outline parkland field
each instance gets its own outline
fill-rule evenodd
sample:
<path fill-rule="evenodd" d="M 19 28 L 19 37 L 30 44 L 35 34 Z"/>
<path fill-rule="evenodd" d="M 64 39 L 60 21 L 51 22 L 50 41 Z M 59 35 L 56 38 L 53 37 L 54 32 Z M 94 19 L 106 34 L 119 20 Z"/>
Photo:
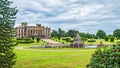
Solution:
<path fill-rule="evenodd" d="M 86 49 L 76 48 L 78 49 L 74 48 L 50 48 L 42 49 L 44 48 L 38 49 L 25 49 L 20 47 L 20 48 L 15 49 L 15 51 L 17 55 L 17 61 L 15 67 L 16 68 L 86 68 L 86 66 L 89 62 L 89 60 L 91 56 L 91 55 L 94 51 L 96 49 Z"/>
<path fill-rule="evenodd" d="M 37 48 L 33 49 L 29 47 L 31 46 L 34 46 L 39 45 L 43 46 L 47 44 L 43 41 L 41 40 L 38 44 L 34 39 L 34 43 L 24 44 L 26 43 L 22 44 L 19 44 L 16 46 L 14 51 L 17 55 L 17 60 L 15 66 L 15 68 L 86 68 L 86 66 L 89 62 L 92 54 L 93 54 L 96 49 L 86 48 Z M 102 43 L 105 44 L 110 44 L 108 45 L 116 44 L 116 39 L 115 42 L 109 42 L 109 41 L 107 42 L 102 39 L 98 40 L 95 41 L 97 42 L 92 42 L 92 43 L 85 41 L 85 44 L 99 44 L 100 41 L 104 42 Z M 65 41 L 61 40 L 59 40 L 63 42 Z"/>

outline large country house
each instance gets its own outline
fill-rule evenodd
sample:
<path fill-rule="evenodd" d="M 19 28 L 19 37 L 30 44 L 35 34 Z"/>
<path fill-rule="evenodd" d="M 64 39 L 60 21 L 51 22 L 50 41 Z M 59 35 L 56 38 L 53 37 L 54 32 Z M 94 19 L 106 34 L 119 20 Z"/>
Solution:
<path fill-rule="evenodd" d="M 28 26 L 26 22 L 22 22 L 20 26 L 15 28 L 16 30 L 16 36 L 19 37 L 33 37 L 31 36 L 40 37 L 50 37 L 50 31 L 51 29 L 47 27 L 41 26 L 41 24 L 36 24 L 36 26 Z"/>

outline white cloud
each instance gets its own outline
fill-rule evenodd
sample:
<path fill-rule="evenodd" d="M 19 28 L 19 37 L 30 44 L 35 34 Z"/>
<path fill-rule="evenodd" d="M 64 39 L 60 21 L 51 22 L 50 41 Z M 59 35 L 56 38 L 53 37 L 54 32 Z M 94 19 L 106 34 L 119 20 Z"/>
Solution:
<path fill-rule="evenodd" d="M 120 17 L 119 0 L 114 0 L 116 1 L 110 0 L 102 0 L 100 1 L 96 0 L 90 1 L 92 0 L 14 0 L 13 6 L 17 6 L 19 10 L 18 14 L 17 15 L 17 21 L 16 25 L 17 25 L 23 21 L 29 22 L 29 24 L 41 23 L 42 24 L 51 27 L 53 29 L 62 28 L 66 30 L 71 29 L 76 29 L 80 31 L 94 33 L 96 33 L 97 30 L 102 29 L 109 33 L 113 32 L 109 30 L 112 30 L 116 28 L 119 28 L 119 26 L 118 26 L 120 21 L 119 18 Z M 117 25 L 113 24 L 116 23 Z"/>

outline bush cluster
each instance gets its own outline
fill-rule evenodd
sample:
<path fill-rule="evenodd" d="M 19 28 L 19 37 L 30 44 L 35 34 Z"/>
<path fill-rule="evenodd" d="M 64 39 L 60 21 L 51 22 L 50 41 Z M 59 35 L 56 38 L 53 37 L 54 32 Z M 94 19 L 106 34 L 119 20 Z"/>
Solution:
<path fill-rule="evenodd" d="M 75 41 L 70 38 L 64 38 L 61 40 L 65 40 L 67 42 L 72 42 Z"/>
<path fill-rule="evenodd" d="M 87 66 L 87 68 L 120 68 L 120 45 L 114 45 L 112 46 L 111 46 L 103 48 L 98 48 L 92 56 L 90 60 L 90 62 Z"/>
<path fill-rule="evenodd" d="M 105 41 L 109 41 L 109 37 L 105 37 Z"/>
<path fill-rule="evenodd" d="M 114 42 L 114 37 L 111 37 L 110 40 L 110 42 Z"/>
<path fill-rule="evenodd" d="M 35 41 L 31 40 L 31 39 L 32 38 L 16 38 L 17 43 L 33 43 Z"/>
<path fill-rule="evenodd" d="M 88 39 L 88 42 L 96 42 L 96 40 L 92 39 Z"/>

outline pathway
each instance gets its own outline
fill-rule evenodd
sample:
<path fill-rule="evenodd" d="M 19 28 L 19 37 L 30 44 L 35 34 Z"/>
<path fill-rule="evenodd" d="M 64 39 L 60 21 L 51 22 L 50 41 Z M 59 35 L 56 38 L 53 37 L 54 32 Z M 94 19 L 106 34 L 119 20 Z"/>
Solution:
<path fill-rule="evenodd" d="M 30 49 L 25 48 L 22 46 L 18 46 L 14 48 L 18 50 L 22 50 L 35 51 L 41 51 L 54 52 L 74 52 L 78 51 L 78 52 L 91 51 L 95 51 L 95 49 L 83 50 L 78 50 L 76 49 L 77 50 L 70 49 L 72 50 L 63 50 L 58 48 L 58 50 L 53 49 L 49 50 L 43 49 L 45 50 L 41 49 L 32 49 L 28 48 Z"/>
<path fill-rule="evenodd" d="M 54 45 L 55 44 L 59 45 L 62 44 L 56 41 L 54 41 L 50 39 L 41 39 L 50 44 L 52 44 Z"/>

